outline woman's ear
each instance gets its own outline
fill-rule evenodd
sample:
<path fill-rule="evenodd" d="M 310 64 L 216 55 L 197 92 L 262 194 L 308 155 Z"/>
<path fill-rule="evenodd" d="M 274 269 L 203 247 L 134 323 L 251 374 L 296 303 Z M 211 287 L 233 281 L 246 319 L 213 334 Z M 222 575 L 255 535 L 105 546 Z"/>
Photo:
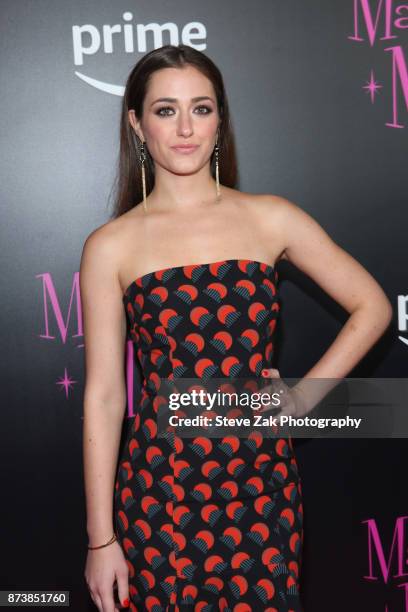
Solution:
<path fill-rule="evenodd" d="M 143 133 L 140 127 L 140 122 L 136 117 L 134 109 L 130 109 L 128 112 L 128 116 L 130 124 L 141 141 L 144 141 Z"/>

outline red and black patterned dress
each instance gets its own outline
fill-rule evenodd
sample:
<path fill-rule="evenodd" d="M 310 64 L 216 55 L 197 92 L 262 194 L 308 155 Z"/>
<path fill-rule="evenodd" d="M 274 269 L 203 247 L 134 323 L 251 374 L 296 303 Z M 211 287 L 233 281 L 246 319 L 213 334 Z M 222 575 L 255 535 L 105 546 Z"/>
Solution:
<path fill-rule="evenodd" d="M 303 536 L 303 517 L 301 483 L 291 439 L 258 435 L 250 439 L 228 434 L 224 437 L 161 437 L 157 435 L 157 407 L 153 381 L 164 379 L 215 377 L 220 378 L 260 377 L 262 368 L 270 368 L 274 345 L 274 333 L 280 311 L 277 269 L 265 263 L 246 259 L 228 259 L 211 263 L 171 267 L 143 275 L 130 284 L 123 297 L 128 326 L 128 336 L 133 342 L 143 375 L 142 393 L 119 463 L 115 486 L 114 514 L 116 532 L 129 566 L 130 610 L 160 612 L 192 610 L 233 612 L 299 612 L 303 610 L 299 595 L 299 581 Z"/>

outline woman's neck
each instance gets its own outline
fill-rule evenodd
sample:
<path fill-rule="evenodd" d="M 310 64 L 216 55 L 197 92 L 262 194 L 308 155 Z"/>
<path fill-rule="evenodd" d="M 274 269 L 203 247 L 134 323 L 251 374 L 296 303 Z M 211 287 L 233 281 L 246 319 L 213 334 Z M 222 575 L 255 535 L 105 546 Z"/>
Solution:
<path fill-rule="evenodd" d="M 190 175 L 176 175 L 162 169 L 155 175 L 155 184 L 153 189 L 149 196 L 149 205 L 151 210 L 154 209 L 158 211 L 177 210 L 181 211 L 211 205 L 216 201 L 216 182 L 206 169 Z"/>

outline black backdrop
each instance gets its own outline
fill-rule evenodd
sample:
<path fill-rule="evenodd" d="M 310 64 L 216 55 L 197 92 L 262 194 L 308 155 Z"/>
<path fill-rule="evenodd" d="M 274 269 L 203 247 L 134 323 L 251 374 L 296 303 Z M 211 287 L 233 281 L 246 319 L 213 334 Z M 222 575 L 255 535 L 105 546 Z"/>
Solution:
<path fill-rule="evenodd" d="M 408 5 L 388 0 L 335 0 L 232 2 L 99 1 L 3 0 L 0 11 L 2 174 L 1 178 L 3 281 L 1 338 L 4 356 L 2 371 L 2 552 L 0 589 L 70 589 L 74 610 L 94 609 L 86 592 L 83 575 L 87 543 L 82 468 L 83 335 L 78 283 L 79 258 L 86 235 L 109 218 L 110 194 L 117 152 L 121 93 L 127 74 L 143 53 L 163 44 L 187 42 L 206 52 L 223 71 L 231 108 L 240 162 L 240 189 L 256 193 L 276 193 L 291 199 L 316 218 L 329 234 L 376 277 L 394 305 L 394 319 L 385 336 L 349 376 L 406 377 L 408 372 L 407 182 L 408 76 L 407 67 Z M 402 517 L 408 515 L 406 440 L 326 440 L 295 440 L 303 487 L 305 518 L 305 541 L 302 585 L 306 612 L 357 610 L 405 612 L 405 575 L 398 573 L 396 533 L 402 534 L 403 568 L 407 574 L 407 534 Z M 320 357 L 346 320 L 346 313 L 297 269 L 281 263 L 282 329 L 278 365 L 282 376 L 301 376 Z M 122 25 L 110 42 L 102 34 L 103 25 Z M 372 530 L 373 566 L 370 580 L 368 524 Z M 381 550 L 390 567 L 388 580 L 381 573 Z"/>

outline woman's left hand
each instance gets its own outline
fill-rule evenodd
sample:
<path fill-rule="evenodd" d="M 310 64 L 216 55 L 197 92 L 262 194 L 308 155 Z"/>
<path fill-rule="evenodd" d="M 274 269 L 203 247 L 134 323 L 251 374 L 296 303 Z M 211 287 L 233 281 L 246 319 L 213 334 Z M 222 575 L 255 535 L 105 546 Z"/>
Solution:
<path fill-rule="evenodd" d="M 284 381 L 280 377 L 279 369 L 274 368 L 262 369 L 262 376 L 267 378 L 278 379 L 279 383 L 275 382 L 262 389 L 262 392 L 267 392 L 271 395 L 278 392 L 280 400 L 280 412 L 276 415 L 277 417 L 286 416 L 301 417 L 305 412 L 305 410 L 303 398 L 299 390 L 294 387 L 288 387 Z M 267 412 L 268 407 L 265 407 L 261 412 Z"/>

